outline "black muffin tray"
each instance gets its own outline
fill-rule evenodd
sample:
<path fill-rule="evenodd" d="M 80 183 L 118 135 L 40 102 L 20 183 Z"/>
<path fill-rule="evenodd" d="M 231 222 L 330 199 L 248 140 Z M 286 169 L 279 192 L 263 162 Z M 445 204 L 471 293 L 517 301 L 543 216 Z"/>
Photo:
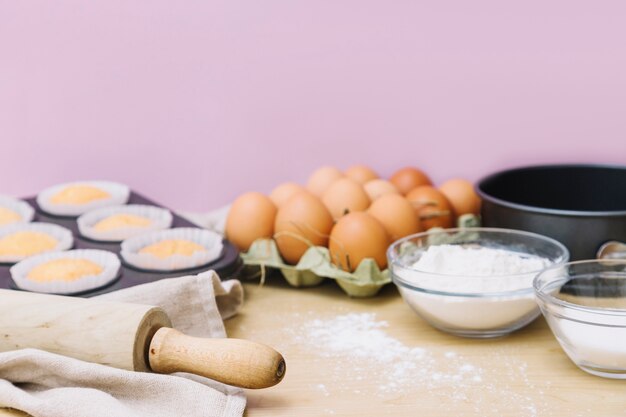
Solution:
<path fill-rule="evenodd" d="M 141 270 L 126 264 L 120 255 L 121 248 L 119 242 L 99 242 L 88 239 L 79 234 L 76 217 L 64 217 L 56 216 L 43 212 L 36 203 L 36 198 L 24 198 L 36 211 L 33 221 L 38 222 L 52 223 L 66 228 L 72 231 L 74 239 L 73 249 L 99 249 L 115 253 L 120 259 L 122 264 L 118 278 L 113 282 L 104 287 L 75 295 L 88 297 L 159 280 L 166 278 L 197 274 L 209 270 L 215 270 L 223 280 L 237 276 L 243 265 L 238 250 L 232 243 L 225 239 L 223 241 L 223 249 L 220 256 L 216 261 L 201 267 L 170 272 Z M 0 288 L 18 289 L 12 279 L 10 272 L 11 264 L 0 264 Z M 135 192 L 131 192 L 128 204 L 142 204 L 163 207 Z M 199 227 L 179 216 L 172 211 L 173 220 L 171 228 L 182 227 Z"/>

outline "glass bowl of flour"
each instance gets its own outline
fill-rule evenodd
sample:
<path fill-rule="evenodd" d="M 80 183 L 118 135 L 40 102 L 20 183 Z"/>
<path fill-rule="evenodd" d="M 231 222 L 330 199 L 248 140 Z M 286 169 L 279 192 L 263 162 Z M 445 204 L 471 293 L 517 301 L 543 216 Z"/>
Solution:
<path fill-rule="evenodd" d="M 549 268 L 536 277 L 534 284 L 538 302 L 545 317 L 556 338 L 567 355 L 581 369 L 592 374 L 609 378 L 626 379 L 626 260 L 591 260 L 568 263 L 559 267 Z"/>
<path fill-rule="evenodd" d="M 433 326 L 445 332 L 464 337 L 485 338 L 504 336 L 532 322 L 541 313 L 534 298 L 533 283 L 534 277 L 549 266 L 565 264 L 570 257 L 567 248 L 557 241 L 534 233 L 506 229 L 486 228 L 461 228 L 457 229 L 431 229 L 430 231 L 409 236 L 393 243 L 387 253 L 392 280 L 397 286 L 405 302 L 420 316 Z"/>

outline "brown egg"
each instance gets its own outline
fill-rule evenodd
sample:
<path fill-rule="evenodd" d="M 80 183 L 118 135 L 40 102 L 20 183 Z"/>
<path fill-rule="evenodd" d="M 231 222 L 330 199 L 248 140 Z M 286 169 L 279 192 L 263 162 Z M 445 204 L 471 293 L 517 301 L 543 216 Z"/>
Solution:
<path fill-rule="evenodd" d="M 420 221 L 411 203 L 403 196 L 396 194 L 387 194 L 374 201 L 367 211 L 367 213 L 374 217 L 383 225 L 389 236 L 392 242 L 409 235 L 420 232 L 422 230 Z"/>
<path fill-rule="evenodd" d="M 443 193 L 431 186 L 424 185 L 416 188 L 409 192 L 406 197 L 411 203 L 418 214 L 422 225 L 425 230 L 435 227 L 447 228 L 452 227 L 454 218 L 452 206 Z"/>
<path fill-rule="evenodd" d="M 333 183 L 337 180 L 344 177 L 344 174 L 338 169 L 334 167 L 329 166 L 325 166 L 318 169 L 310 176 L 306 187 L 308 191 L 319 197 L 321 197 L 324 193 L 330 186 Z"/>
<path fill-rule="evenodd" d="M 305 188 L 298 184 L 291 182 L 286 182 L 274 188 L 269 197 L 273 201 L 275 205 L 279 208 L 298 192 L 305 191 Z"/>
<path fill-rule="evenodd" d="M 322 202 L 315 196 L 305 191 L 296 194 L 283 205 L 278 211 L 275 222 L 275 233 L 274 237 L 281 255 L 287 263 L 296 264 L 310 246 L 328 246 L 328 237 L 333 226 L 332 216 Z"/>
<path fill-rule="evenodd" d="M 447 198 L 452 205 L 456 216 L 459 216 L 463 214 L 478 214 L 480 211 L 481 203 L 481 199 L 475 192 L 473 184 L 469 181 L 462 179 L 452 179 L 443 183 L 439 188 L 439 189 Z"/>
<path fill-rule="evenodd" d="M 252 243 L 257 239 L 264 238 L 272 238 L 274 231 L 274 223 L 277 212 L 277 209 L 273 202 L 266 196 L 257 192 L 248 192 L 238 197 L 233 203 L 229 211 L 225 227 L 226 238 L 230 241 L 242 251 L 247 251 Z"/>
<path fill-rule="evenodd" d="M 381 179 L 374 179 L 364 184 L 364 189 L 368 195 L 371 201 L 373 201 L 377 199 L 383 195 L 392 194 L 401 194 L 398 190 L 391 182 Z"/>
<path fill-rule="evenodd" d="M 381 223 L 369 214 L 361 212 L 353 212 L 341 218 L 336 224 L 332 230 L 329 243 L 329 249 L 332 262 L 344 270 L 353 272 L 358 266 L 361 261 L 366 258 L 373 258 L 381 269 L 384 269 L 387 265 L 386 251 L 390 243 L 387 233 Z"/>
<path fill-rule="evenodd" d="M 335 220 L 349 212 L 364 211 L 370 206 L 370 200 L 367 194 L 361 185 L 349 178 L 343 178 L 334 182 L 328 190 L 323 195 L 322 200 L 324 204 L 328 209 Z"/>
<path fill-rule="evenodd" d="M 362 185 L 369 181 L 379 178 L 378 174 L 369 167 L 362 165 L 356 165 L 349 168 L 345 171 L 345 176 L 352 179 Z"/>
<path fill-rule="evenodd" d="M 404 195 L 406 195 L 415 188 L 424 185 L 432 185 L 432 182 L 428 176 L 421 170 L 411 167 L 405 167 L 394 173 L 390 179 L 390 182 L 395 185 L 398 190 Z"/>

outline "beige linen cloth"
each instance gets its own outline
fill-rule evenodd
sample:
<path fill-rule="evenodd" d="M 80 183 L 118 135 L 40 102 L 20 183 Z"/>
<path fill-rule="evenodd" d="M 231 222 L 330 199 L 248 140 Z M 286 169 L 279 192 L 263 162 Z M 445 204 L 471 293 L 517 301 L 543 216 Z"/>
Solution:
<path fill-rule="evenodd" d="M 178 212 L 176 213 L 199 226 L 224 235 L 227 216 L 231 206 L 227 205 L 215 210 L 203 213 L 193 212 Z"/>
<path fill-rule="evenodd" d="M 244 391 L 208 379 L 187 374 L 164 375 L 127 371 L 81 361 L 34 349 L 26 349 L 10 352 L 0 353 L 0 406 L 22 410 L 35 417 L 165 417 L 178 416 L 185 417 L 216 416 L 231 417 L 243 415 L 245 404 Z M 154 305 L 163 308 L 172 321 L 174 327 L 188 335 L 200 337 L 226 337 L 222 320 L 236 314 L 243 301 L 243 291 L 240 283 L 235 280 L 221 282 L 213 271 L 195 276 L 167 279 L 122 290 L 97 297 L 106 300 Z"/>

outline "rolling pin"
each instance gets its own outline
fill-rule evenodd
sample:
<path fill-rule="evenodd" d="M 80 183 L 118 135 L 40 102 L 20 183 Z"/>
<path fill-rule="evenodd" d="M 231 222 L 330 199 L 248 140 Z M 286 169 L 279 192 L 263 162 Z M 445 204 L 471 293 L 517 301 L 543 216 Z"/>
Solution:
<path fill-rule="evenodd" d="M 224 338 L 210 339 L 191 337 L 172 329 L 170 320 L 162 309 L 152 306 L 32 293 L 12 290 L 0 290 L 0 352 L 28 348 L 35 348 L 83 360 L 128 370 L 162 373 L 186 372 L 202 376 L 234 386 L 256 389 L 272 386 L 281 381 L 286 369 L 285 362 L 280 353 L 265 345 L 245 340 Z"/>

